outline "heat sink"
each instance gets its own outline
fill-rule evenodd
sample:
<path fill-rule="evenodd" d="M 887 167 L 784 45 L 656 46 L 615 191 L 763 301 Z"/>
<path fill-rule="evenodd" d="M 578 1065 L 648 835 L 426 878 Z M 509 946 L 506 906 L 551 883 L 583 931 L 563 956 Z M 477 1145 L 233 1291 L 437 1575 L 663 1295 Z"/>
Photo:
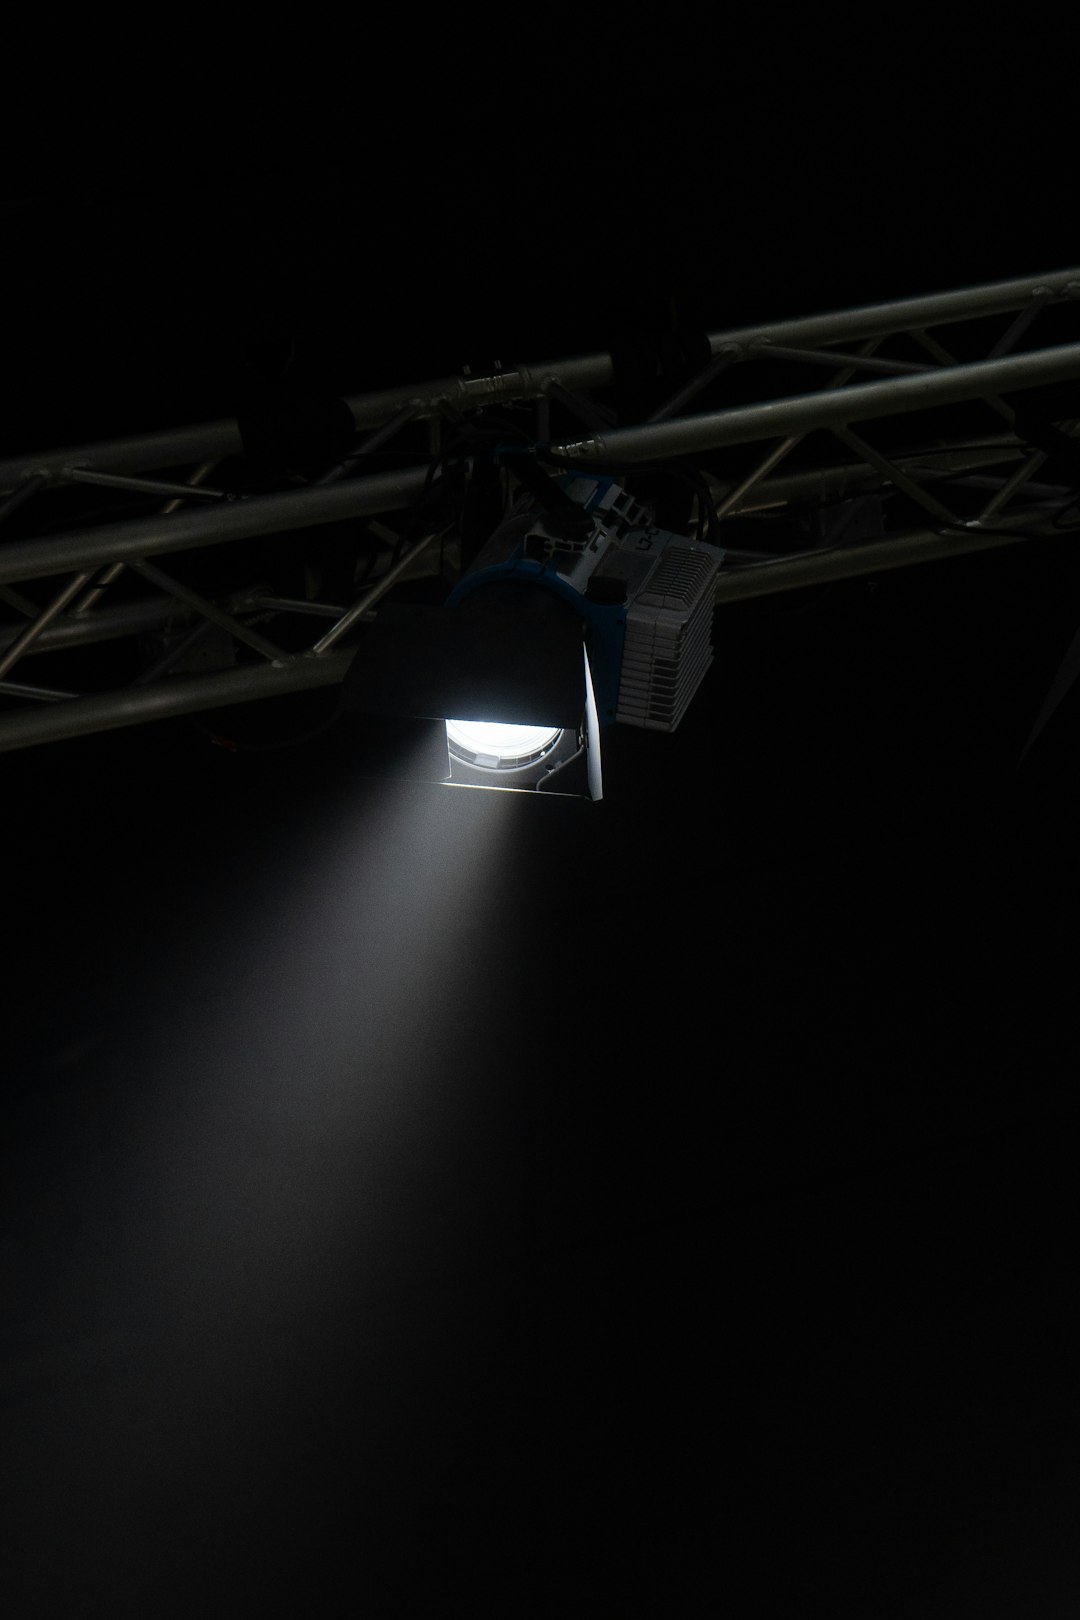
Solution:
<path fill-rule="evenodd" d="M 713 660 L 712 625 L 715 580 L 723 554 L 718 548 L 680 538 L 672 538 L 628 608 L 616 719 L 619 723 L 674 733 Z"/>

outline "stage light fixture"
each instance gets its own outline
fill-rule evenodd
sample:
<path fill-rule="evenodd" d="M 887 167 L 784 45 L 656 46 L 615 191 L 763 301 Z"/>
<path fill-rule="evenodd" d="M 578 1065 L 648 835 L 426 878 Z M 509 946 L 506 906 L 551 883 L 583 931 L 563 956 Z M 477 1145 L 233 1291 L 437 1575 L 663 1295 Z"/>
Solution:
<path fill-rule="evenodd" d="M 357 740 L 371 774 L 412 777 L 453 786 L 553 793 L 597 800 L 602 796 L 600 731 L 615 724 L 674 732 L 712 661 L 713 586 L 724 553 L 718 548 L 658 529 L 649 512 L 609 477 L 570 473 L 550 482 L 556 498 L 529 502 L 500 525 L 440 607 L 387 602 L 367 629 L 344 682 L 343 709 L 360 718 Z M 527 483 L 542 494 L 545 475 L 533 468 Z"/>

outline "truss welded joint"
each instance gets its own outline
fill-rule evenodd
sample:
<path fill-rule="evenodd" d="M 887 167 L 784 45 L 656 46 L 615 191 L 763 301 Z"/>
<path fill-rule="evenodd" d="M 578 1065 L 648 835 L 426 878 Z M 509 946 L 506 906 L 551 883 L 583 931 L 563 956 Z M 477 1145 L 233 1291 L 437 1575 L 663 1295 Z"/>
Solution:
<path fill-rule="evenodd" d="M 275 665 L 281 666 L 291 662 L 292 656 L 212 602 L 155 566 L 144 561 L 132 561 L 129 566 L 147 580 L 191 607 L 205 619 L 225 630 L 239 641 L 255 650 Z"/>
<path fill-rule="evenodd" d="M 92 570 L 76 574 L 33 619 L 0 658 L 0 678 L 6 676 L 23 655 L 53 621 L 82 590 L 92 577 Z"/>

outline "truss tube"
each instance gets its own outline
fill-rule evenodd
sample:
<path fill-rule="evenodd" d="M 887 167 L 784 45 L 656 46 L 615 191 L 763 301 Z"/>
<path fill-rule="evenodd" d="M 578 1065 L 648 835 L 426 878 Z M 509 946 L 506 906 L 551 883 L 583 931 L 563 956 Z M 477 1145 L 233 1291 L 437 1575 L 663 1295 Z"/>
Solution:
<path fill-rule="evenodd" d="M 750 359 L 752 346 L 764 340 L 806 347 L 845 342 L 1027 309 L 1034 299 L 1039 305 L 1080 297 L 1080 267 L 918 297 L 724 330 L 708 335 L 712 354 L 733 348 L 737 359 Z M 358 429 L 378 427 L 407 408 L 418 417 L 434 414 L 443 399 L 467 408 L 509 399 L 540 398 L 553 378 L 572 391 L 601 387 L 614 380 L 610 354 L 597 353 L 526 366 L 484 377 L 454 376 L 351 396 L 346 400 Z M 66 466 L 111 473 L 175 467 L 242 454 L 238 422 L 229 418 L 126 438 L 38 453 L 28 452 L 0 460 L 0 493 L 14 491 L 32 476 L 60 482 Z"/>
<path fill-rule="evenodd" d="M 624 429 L 556 446 L 557 452 L 576 460 L 594 461 L 673 457 L 723 446 L 776 438 L 883 416 L 894 415 L 1080 377 L 1080 343 L 953 367 L 926 375 L 890 379 Z M 419 465 L 323 487 L 316 486 L 233 502 L 210 510 L 194 509 L 157 517 L 98 526 L 90 530 L 16 542 L 0 549 L 0 584 L 87 569 L 105 563 L 137 559 L 408 507 L 423 492 L 428 470 Z"/>
<path fill-rule="evenodd" d="M 75 576 L 59 591 L 53 599 L 40 610 L 32 621 L 25 626 L 0 657 L 0 677 L 4 677 L 48 626 L 79 593 L 92 576 L 91 570 Z"/>
<path fill-rule="evenodd" d="M 960 365 L 919 375 L 852 385 L 841 390 L 817 392 L 669 421 L 618 429 L 581 441 L 555 446 L 557 453 L 576 461 L 628 461 L 674 457 L 727 446 L 792 435 L 982 398 L 988 394 L 1014 391 L 1080 378 L 1080 342 L 1000 359 Z"/>
<path fill-rule="evenodd" d="M 26 657 L 145 633 L 159 628 L 171 621 L 186 624 L 191 620 L 194 612 L 175 600 L 156 597 L 115 607 L 97 610 L 85 616 L 68 616 L 49 625 L 26 651 Z M 22 627 L 17 625 L 0 625 L 0 653 L 10 646 L 21 633 Z"/>
<path fill-rule="evenodd" d="M 132 564 L 133 569 L 148 581 L 192 608 L 209 622 L 224 630 L 237 640 L 258 652 L 272 662 L 283 663 L 290 657 L 286 652 L 214 603 L 154 566 L 139 561 Z"/>
<path fill-rule="evenodd" d="M 162 595 L 74 617 L 69 615 L 49 625 L 24 652 L 25 657 L 144 634 L 171 624 L 178 629 L 190 626 L 197 616 L 194 609 Z M 228 607 L 234 613 L 264 611 L 310 615 L 336 621 L 348 610 L 343 606 L 274 597 L 252 591 L 230 600 Z M 0 625 L 0 655 L 23 633 L 21 624 Z M 363 618 L 373 621 L 375 613 L 370 611 Z M 1028 486 L 1037 494 L 1036 486 Z"/>
<path fill-rule="evenodd" d="M 13 608 L 27 618 L 34 618 L 38 611 L 37 606 L 29 599 L 20 593 L 8 587 L 0 587 L 0 600 Z"/>
<path fill-rule="evenodd" d="M 72 609 L 72 615 L 80 615 L 89 611 L 104 596 L 106 589 L 118 579 L 124 570 L 124 563 L 117 562 L 107 569 L 94 587 Z M 204 480 L 215 468 L 217 464 L 213 462 L 206 462 L 197 468 L 187 484 L 179 487 L 186 489 L 194 489 L 202 486 Z M 173 496 L 161 509 L 161 515 L 171 513 L 181 506 L 181 497 Z M 106 476 L 96 474 L 92 477 Z"/>
<path fill-rule="evenodd" d="M 76 699 L 80 694 L 74 692 L 18 682 L 0 681 L 0 695 L 51 702 Z"/>
<path fill-rule="evenodd" d="M 762 338 L 796 346 L 811 347 L 909 331 L 922 326 L 946 325 L 1025 309 L 1033 299 L 1038 307 L 1060 300 L 1080 298 L 1080 267 L 1038 276 L 1030 276 L 889 302 L 730 330 L 710 337 L 713 352 L 728 344 L 749 345 Z"/>
<path fill-rule="evenodd" d="M 861 370 L 882 375 L 907 375 L 924 374 L 936 369 L 928 363 L 900 361 L 872 355 L 854 355 L 834 350 L 817 350 L 785 345 L 778 345 L 766 338 L 751 346 L 754 358 L 804 362 L 832 366 L 838 363 L 851 370 Z"/>
<path fill-rule="evenodd" d="M 40 478 L 50 484 L 62 482 L 66 468 L 112 473 L 132 472 L 144 469 L 178 468 L 205 461 L 217 461 L 242 454 L 243 446 L 237 421 L 232 417 L 114 440 L 104 441 L 43 452 L 28 452 L 0 461 L 0 491 L 16 490 L 29 478 Z"/>
<path fill-rule="evenodd" d="M 15 542 L 0 548 L 0 583 L 41 578 L 118 561 L 125 562 L 355 517 L 408 508 L 423 492 L 428 468 L 419 465 L 338 483 L 243 499 L 210 509 L 196 508 L 161 516 L 100 525 L 92 529 Z"/>
<path fill-rule="evenodd" d="M 858 577 L 1035 539 L 1066 535 L 1080 527 L 1080 522 L 1056 528 L 1045 509 L 1031 509 L 1011 517 L 1009 521 L 1027 532 L 1014 535 L 971 529 L 943 535 L 933 531 L 919 530 L 847 548 L 803 554 L 766 563 L 720 572 L 715 584 L 714 605 Z"/>
<path fill-rule="evenodd" d="M 754 487 L 801 442 L 803 435 L 792 435 L 774 444 L 734 489 L 729 491 L 715 507 L 716 515 L 718 520 L 731 510 L 736 509 Z M 853 374 L 852 367 L 846 367 L 833 376 L 825 386 L 827 390 L 835 390 L 848 382 Z M 867 341 L 862 347 L 860 357 L 871 357 L 879 346 L 880 340 L 876 338 Z M 661 419 L 659 413 L 649 421 Z"/>
<path fill-rule="evenodd" d="M 170 677 L 153 686 L 76 698 L 49 708 L 0 716 L 0 753 L 181 715 L 342 682 L 356 649 L 321 654 L 305 653 L 283 666 L 256 665 L 203 676 Z M 929 562 L 937 559 L 1070 532 L 1066 529 L 1055 529 L 1047 512 L 1038 509 L 1017 515 L 1012 521 L 1029 532 L 1010 535 L 972 531 L 947 535 L 919 531 L 844 550 L 808 555 L 721 573 L 716 583 L 715 605 Z"/>
<path fill-rule="evenodd" d="M 355 648 L 317 657 L 303 653 L 284 666 L 254 665 L 202 676 L 169 677 L 152 686 L 84 696 L 46 709 L 0 715 L 0 753 L 151 722 L 182 715 L 341 683 L 355 654 Z"/>
<path fill-rule="evenodd" d="M 313 647 L 312 652 L 319 657 L 325 656 L 356 623 L 367 615 L 374 605 L 406 571 L 417 556 L 421 554 L 437 536 L 437 531 L 425 535 L 405 553 L 396 565 L 392 567 L 363 594 Z"/>
<path fill-rule="evenodd" d="M 755 486 L 725 509 L 733 517 L 778 508 L 808 499 L 878 492 L 882 487 L 882 477 L 872 467 L 859 463 L 812 469 L 771 479 Z M 1000 449 L 987 444 L 985 448 L 953 451 L 951 457 L 913 449 L 896 452 L 891 458 L 898 467 L 920 471 L 920 476 L 934 478 L 946 473 L 959 474 L 1023 460 L 1026 452 L 1015 442 L 1002 439 Z M 718 504 L 732 493 L 731 487 L 707 472 L 705 476 Z M 997 487 L 1002 480 L 998 479 L 984 487 Z"/>

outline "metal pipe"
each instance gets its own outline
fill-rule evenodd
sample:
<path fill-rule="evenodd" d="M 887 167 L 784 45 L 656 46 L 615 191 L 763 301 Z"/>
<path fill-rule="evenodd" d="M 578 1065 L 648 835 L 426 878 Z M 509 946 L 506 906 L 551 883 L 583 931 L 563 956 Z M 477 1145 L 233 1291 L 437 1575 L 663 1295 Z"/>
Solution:
<path fill-rule="evenodd" d="M 772 446 L 739 483 L 736 487 L 724 496 L 714 507 L 718 520 L 737 507 L 746 495 L 801 442 L 803 435 L 791 435 Z M 853 369 L 849 366 L 836 373 L 825 386 L 827 390 L 835 390 L 848 382 L 853 373 Z M 859 358 L 871 356 L 881 340 L 875 338 L 866 343 Z"/>
<path fill-rule="evenodd" d="M 255 595 L 246 605 L 253 609 L 275 612 L 308 615 L 337 620 L 348 611 L 345 607 L 307 600 Z M 374 619 L 376 615 L 372 613 L 366 616 Z"/>
<path fill-rule="evenodd" d="M 1049 299 L 1049 289 L 1033 294 L 1032 302 L 1015 318 L 1006 331 L 993 346 L 987 358 L 994 359 L 1010 351 L 1023 335 Z"/>
<path fill-rule="evenodd" d="M 421 466 L 381 473 L 322 487 L 310 487 L 232 502 L 225 506 L 179 512 L 165 519 L 160 516 L 99 525 L 92 529 L 14 542 L 0 549 L 0 584 L 39 578 L 118 561 L 123 562 L 338 521 L 358 516 L 404 509 L 412 505 L 424 490 L 428 468 Z"/>
<path fill-rule="evenodd" d="M 315 485 L 323 486 L 336 482 L 343 477 L 353 464 L 378 450 L 416 417 L 420 402 L 411 399 L 388 421 L 372 433 L 351 453 L 314 480 Z"/>
<path fill-rule="evenodd" d="M 7 650 L 0 658 L 0 678 L 4 677 L 54 618 L 58 616 L 79 592 L 92 576 L 90 571 L 79 574 L 69 581 L 8 646 Z"/>
<path fill-rule="evenodd" d="M 600 431 L 615 424 L 617 417 L 610 409 L 578 392 L 567 388 L 554 376 L 547 384 L 546 397 L 559 403 L 585 427 L 595 431 Z"/>
<path fill-rule="evenodd" d="M 795 346 L 812 347 L 877 336 L 911 332 L 917 328 L 948 325 L 1026 309 L 1034 299 L 1041 308 L 1046 303 L 1080 298 L 1080 267 L 1038 276 L 1022 277 L 973 287 L 774 322 L 723 332 L 710 340 L 714 351 L 724 343 L 749 344 L 762 336 Z"/>
<path fill-rule="evenodd" d="M 771 562 L 720 572 L 716 580 L 714 605 L 875 574 L 964 554 L 1075 532 L 1080 523 L 1056 529 L 1045 509 L 1031 509 L 1009 520 L 1028 532 L 1011 534 L 982 532 L 974 528 L 945 535 L 923 529 L 851 547 L 784 558 Z"/>
<path fill-rule="evenodd" d="M 174 599 L 157 596 L 76 617 L 68 616 L 50 624 L 25 652 L 23 656 L 31 656 L 145 634 L 170 624 L 180 627 L 191 621 L 194 610 Z M 340 618 L 347 609 L 336 605 L 274 597 L 251 591 L 230 598 L 226 610 L 236 613 L 259 611 L 304 614 L 334 620 Z M 0 625 L 0 652 L 8 648 L 21 633 L 22 625 Z M 365 616 L 374 620 L 374 612 Z M 39 610 L 31 604 L 31 612 Z"/>
<path fill-rule="evenodd" d="M 931 365 L 918 362 L 908 362 L 876 357 L 774 344 L 771 340 L 763 340 L 751 346 L 751 358 L 802 362 L 830 366 L 838 363 L 854 370 L 862 370 L 887 375 L 911 375 L 932 372 L 935 368 Z"/>
<path fill-rule="evenodd" d="M 130 566 L 148 581 L 192 608 L 210 622 L 225 630 L 237 640 L 247 645 L 273 662 L 283 662 L 291 658 L 289 654 L 189 587 L 153 565 L 135 560 Z"/>
<path fill-rule="evenodd" d="M 27 452 L 0 461 L 0 491 L 14 489 L 30 477 L 39 476 L 52 485 L 59 481 L 66 466 L 77 465 L 84 469 L 105 472 L 133 472 L 145 469 L 177 468 L 208 460 L 215 462 L 242 454 L 243 446 L 236 418 L 226 418 L 173 429 L 163 429 L 140 435 L 40 452 Z"/>
<path fill-rule="evenodd" d="M 898 415 L 981 398 L 994 392 L 1011 392 L 1080 378 L 1080 342 L 995 360 L 966 364 L 913 376 L 859 384 L 834 392 L 822 391 L 664 422 L 613 430 L 589 439 L 553 447 L 568 459 L 599 463 L 668 458 L 881 417 Z"/>
<path fill-rule="evenodd" d="M 924 331 L 916 330 L 910 334 L 940 365 L 951 368 L 957 365 L 956 357 L 937 340 Z M 1015 420 L 1015 412 L 995 394 L 988 394 L 981 400 L 1011 427 Z"/>
<path fill-rule="evenodd" d="M 0 681 L 0 695 L 51 702 L 76 699 L 81 695 L 73 692 L 18 682 Z"/>
<path fill-rule="evenodd" d="M 646 419 L 650 422 L 665 420 L 677 415 L 691 399 L 731 365 L 738 357 L 739 350 L 733 345 L 722 348 L 714 353 L 712 360 L 697 374 L 680 387 L 670 398 L 663 403 Z"/>
<path fill-rule="evenodd" d="M 1046 501 L 1063 501 L 1071 493 L 1068 487 L 1024 480 L 1023 485 L 1026 493 Z M 963 479 L 963 486 L 970 489 L 993 491 L 1003 493 L 1005 488 L 1001 479 L 972 475 L 960 475 Z M 985 522 L 989 516 L 994 515 L 993 511 L 985 510 L 979 514 L 979 522 Z M 994 507 L 995 512 L 1001 503 Z"/>
<path fill-rule="evenodd" d="M 43 471 L 27 477 L 14 485 L 11 492 L 0 504 L 0 522 L 8 518 L 29 498 L 48 483 L 48 476 Z"/>
<path fill-rule="evenodd" d="M 741 487 L 734 489 L 708 472 L 703 476 L 733 517 L 793 504 L 805 499 L 870 492 L 881 487 L 880 477 L 870 467 L 860 464 L 845 464 L 807 470 L 770 480 L 751 492 L 749 499 L 730 500 L 739 496 Z M 1022 459 L 1025 452 L 1014 441 L 1006 442 L 1003 438 L 1001 448 L 972 449 L 943 452 L 933 467 L 925 465 L 928 451 L 914 449 L 898 452 L 892 458 L 897 465 L 926 473 L 965 472 L 969 467 L 993 466 Z"/>
<path fill-rule="evenodd" d="M 378 582 L 373 585 L 313 647 L 313 653 L 321 657 L 331 650 L 336 644 L 369 610 L 385 593 L 411 563 L 436 537 L 436 531 L 420 539 Z"/>
<path fill-rule="evenodd" d="M 94 471 L 75 466 L 64 468 L 61 481 L 111 488 L 118 488 L 136 493 L 157 494 L 174 497 L 167 509 L 172 510 L 178 503 L 178 499 L 185 499 L 197 496 L 209 501 L 222 501 L 226 499 L 225 491 L 197 487 L 195 483 L 183 484 Z"/>
<path fill-rule="evenodd" d="M 1080 298 L 1080 267 L 891 302 L 723 330 L 708 336 L 713 355 L 732 345 L 745 360 L 750 345 L 762 339 L 810 348 L 1027 309 L 1034 298 L 1042 303 Z M 454 399 L 471 408 L 501 400 L 538 398 L 553 377 L 569 389 L 586 390 L 607 385 L 614 379 L 611 357 L 605 352 L 516 368 L 485 377 L 452 376 L 348 397 L 347 402 L 357 428 L 378 427 L 407 406 L 419 401 L 418 415 L 433 414 L 440 399 Z M 21 454 L 0 460 L 0 492 L 14 489 L 35 474 L 54 482 L 68 464 L 104 472 L 177 467 L 209 459 L 220 460 L 243 453 L 237 421 L 229 418 L 144 435 L 52 451 Z"/>
<path fill-rule="evenodd" d="M 0 752 L 156 721 L 170 717 L 335 684 L 343 680 L 355 654 L 351 650 L 303 654 L 284 666 L 261 664 L 203 676 L 175 677 L 154 686 L 75 698 L 49 709 L 0 716 Z M 1044 510 L 1021 513 L 1013 521 L 1030 531 L 1009 536 L 970 531 L 947 536 L 922 531 L 844 550 L 785 559 L 745 569 L 721 571 L 715 586 L 715 605 L 884 571 L 1066 532 L 1055 528 Z"/>
<path fill-rule="evenodd" d="M 184 493 L 167 500 L 161 510 L 161 515 L 167 515 L 177 510 L 189 492 L 200 492 L 203 481 L 217 466 L 218 462 L 208 461 L 199 466 L 185 485 L 176 487 Z M 104 594 L 106 588 L 113 584 L 123 571 L 124 563 L 116 562 L 106 571 L 97 584 L 72 610 L 73 615 L 80 615 L 93 608 Z"/>
<path fill-rule="evenodd" d="M 1026 486 L 1029 492 L 1033 493 L 1036 487 L 1029 482 L 1030 475 L 1046 462 L 1050 458 L 1046 452 L 1036 451 L 1016 469 L 1013 473 L 985 504 L 978 515 L 978 521 L 983 524 L 1000 511 L 1004 506 L 1022 486 Z"/>
<path fill-rule="evenodd" d="M 881 476 L 927 512 L 943 527 L 959 522 L 958 516 L 936 497 L 892 461 L 846 427 L 833 427 L 833 433 L 849 449 L 867 464 L 876 468 Z"/>
<path fill-rule="evenodd" d="M 157 629 L 171 620 L 185 622 L 190 618 L 190 610 L 175 601 L 155 597 L 112 608 L 100 609 L 90 614 L 74 617 L 70 615 L 49 625 L 26 652 L 29 656 L 138 635 Z M 21 626 L 1 626 L 0 631 L 0 651 L 9 646 L 21 632 Z"/>
<path fill-rule="evenodd" d="M 4 585 L 0 590 L 0 600 L 13 608 L 27 618 L 33 618 L 38 612 L 37 605 L 21 593 Z"/>
<path fill-rule="evenodd" d="M 131 684 L 136 687 L 148 686 L 170 671 L 174 666 L 182 661 L 206 636 L 214 627 L 211 620 L 203 617 L 178 643 L 168 650 L 152 665 L 143 670 Z"/>
<path fill-rule="evenodd" d="M 79 697 L 51 708 L 0 716 L 0 752 L 50 743 L 240 703 L 258 701 L 288 693 L 341 683 L 355 654 L 352 649 L 317 658 L 305 653 L 286 665 L 258 664 L 200 676 L 176 676 L 149 687 L 131 687 L 120 691 Z"/>

